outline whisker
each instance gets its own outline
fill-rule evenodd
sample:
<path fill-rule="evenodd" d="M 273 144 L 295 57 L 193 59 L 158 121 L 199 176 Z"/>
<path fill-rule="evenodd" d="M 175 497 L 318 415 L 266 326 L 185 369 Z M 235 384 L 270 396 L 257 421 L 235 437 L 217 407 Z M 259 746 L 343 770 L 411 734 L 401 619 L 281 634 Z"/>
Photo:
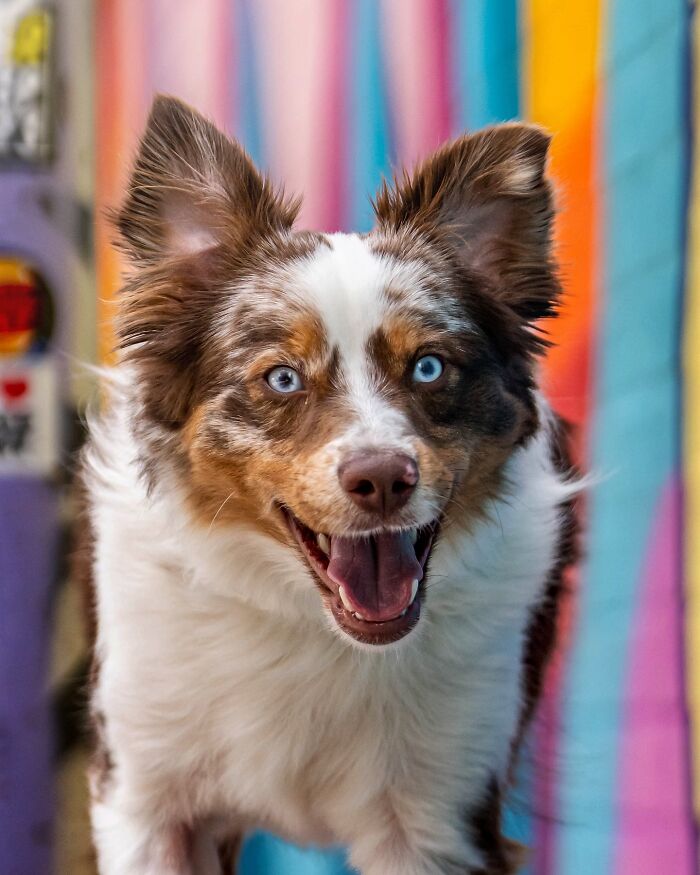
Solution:
<path fill-rule="evenodd" d="M 226 504 L 233 497 L 234 493 L 232 490 L 224 500 L 219 507 L 211 521 L 207 533 L 207 537 L 210 535 L 212 528 L 216 521 L 216 520 Z"/>

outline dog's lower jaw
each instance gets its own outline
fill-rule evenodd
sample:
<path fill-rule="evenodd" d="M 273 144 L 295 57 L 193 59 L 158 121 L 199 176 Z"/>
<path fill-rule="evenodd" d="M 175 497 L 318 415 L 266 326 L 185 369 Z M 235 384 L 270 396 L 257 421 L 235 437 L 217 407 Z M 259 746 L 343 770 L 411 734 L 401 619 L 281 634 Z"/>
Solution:
<path fill-rule="evenodd" d="M 331 576 L 331 559 L 336 541 L 334 537 L 314 532 L 285 507 L 280 505 L 280 512 L 297 545 L 302 558 L 315 581 L 326 611 L 334 624 L 346 637 L 364 649 L 381 648 L 396 644 L 415 629 L 420 620 L 422 603 L 425 596 L 425 576 L 426 568 L 439 527 L 439 519 L 405 533 L 403 539 L 395 535 L 397 543 L 389 545 L 389 549 L 398 549 L 400 543 L 410 554 L 410 561 L 415 567 L 411 590 L 405 589 L 405 597 L 391 613 L 385 610 L 383 616 L 375 616 L 371 619 L 358 612 L 360 608 L 352 603 L 344 585 Z M 365 544 L 374 539 L 374 559 L 375 563 L 378 546 L 375 538 L 366 537 Z M 399 590 L 401 581 L 392 582 L 392 589 Z M 380 601 L 378 589 L 374 596 Z M 338 541 L 351 541 L 350 537 Z"/>

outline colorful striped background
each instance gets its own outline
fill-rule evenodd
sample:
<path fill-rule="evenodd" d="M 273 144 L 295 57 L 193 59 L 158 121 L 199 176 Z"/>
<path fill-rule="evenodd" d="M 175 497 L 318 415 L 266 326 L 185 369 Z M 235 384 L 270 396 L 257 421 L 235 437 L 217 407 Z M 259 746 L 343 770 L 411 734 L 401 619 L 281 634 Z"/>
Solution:
<path fill-rule="evenodd" d="M 114 205 L 153 91 L 164 91 L 184 97 L 238 136 L 261 164 L 291 190 L 305 193 L 301 223 L 320 229 L 366 229 L 372 221 L 367 197 L 391 168 L 415 162 L 452 133 L 519 116 L 540 122 L 555 134 L 552 162 L 562 208 L 557 237 L 567 285 L 566 310 L 550 331 L 559 343 L 545 365 L 544 381 L 556 407 L 578 425 L 577 458 L 600 476 L 585 509 L 589 530 L 586 562 L 571 582 L 574 594 L 562 623 L 565 644 L 551 674 L 548 693 L 508 820 L 509 830 L 533 845 L 532 875 L 690 875 L 698 870 L 696 818 L 700 805 L 700 662 L 689 657 L 700 653 L 700 415 L 690 400 L 700 396 L 700 189 L 692 187 L 692 19 L 684 0 L 284 0 L 99 0 L 97 22 L 98 204 Z M 244 873 L 343 873 L 342 855 L 298 851 L 268 836 L 257 836 L 246 847 Z M 103 355 L 112 343 L 108 326 L 119 271 L 106 226 L 99 224 L 97 236 Z"/>

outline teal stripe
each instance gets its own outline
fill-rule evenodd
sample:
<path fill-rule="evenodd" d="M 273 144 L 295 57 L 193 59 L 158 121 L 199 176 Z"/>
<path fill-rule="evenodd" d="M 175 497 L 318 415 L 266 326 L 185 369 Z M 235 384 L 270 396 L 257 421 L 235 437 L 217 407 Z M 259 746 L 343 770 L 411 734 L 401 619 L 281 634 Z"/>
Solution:
<path fill-rule="evenodd" d="M 559 836 L 557 875 L 613 875 L 621 727 L 631 631 L 639 596 L 638 590 L 655 509 L 662 490 L 679 465 L 679 336 L 683 285 L 687 146 L 685 103 L 688 13 L 684 0 L 611 0 L 607 33 L 607 100 L 604 141 L 605 252 L 603 303 L 593 449 L 593 469 L 608 478 L 595 490 L 590 504 L 589 557 L 582 585 L 578 628 L 567 684 L 561 769 L 561 832 Z"/>
<path fill-rule="evenodd" d="M 248 0 L 239 0 L 235 43 L 238 54 L 237 79 L 239 115 L 236 133 L 239 139 L 258 166 L 265 167 L 265 151 L 263 147 L 263 132 L 260 112 L 261 100 L 259 83 L 257 49 L 255 38 L 252 11 Z"/>
<path fill-rule="evenodd" d="M 352 23 L 352 69 L 349 77 L 350 103 L 349 134 L 350 138 L 349 163 L 351 202 L 351 230 L 366 231 L 372 227 L 374 216 L 370 201 L 384 176 L 390 176 L 391 160 L 390 134 L 388 123 L 387 92 L 382 53 L 381 6 L 374 0 L 357 0 L 351 5 Z"/>
<path fill-rule="evenodd" d="M 473 130 L 485 125 L 518 117 L 520 111 L 519 78 L 518 0 L 451 0 L 455 20 L 454 65 L 457 75 L 459 101 L 458 122 L 461 128 Z"/>
<path fill-rule="evenodd" d="M 344 855 L 340 852 L 323 852 L 312 850 L 301 850 L 273 836 L 262 834 L 255 834 L 245 845 L 241 858 L 240 875 L 343 875 L 351 873 L 344 865 Z"/>

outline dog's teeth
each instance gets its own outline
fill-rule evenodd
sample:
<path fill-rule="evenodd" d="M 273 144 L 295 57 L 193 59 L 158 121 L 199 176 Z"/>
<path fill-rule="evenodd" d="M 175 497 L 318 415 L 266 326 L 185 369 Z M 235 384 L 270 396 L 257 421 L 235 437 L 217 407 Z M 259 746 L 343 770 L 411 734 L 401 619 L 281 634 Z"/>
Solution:
<path fill-rule="evenodd" d="M 403 610 L 399 616 L 402 617 L 403 617 L 407 614 L 408 610 L 408 608 L 407 608 Z"/>
<path fill-rule="evenodd" d="M 419 586 L 419 582 L 417 579 L 412 581 L 412 587 L 410 603 L 411 604 L 414 602 L 418 592 Z"/>
<path fill-rule="evenodd" d="M 354 614 L 353 614 L 356 619 L 363 621 L 365 621 L 366 618 L 361 614 L 358 612 L 354 612 Z"/>
<path fill-rule="evenodd" d="M 418 529 L 414 529 L 410 531 L 410 536 L 412 544 L 414 545 L 417 543 L 418 537 Z"/>
<path fill-rule="evenodd" d="M 341 601 L 343 605 L 348 611 L 352 612 L 353 610 L 352 606 L 347 596 L 343 586 L 340 586 L 338 592 Z"/>
<path fill-rule="evenodd" d="M 327 557 L 330 553 L 330 541 L 328 537 L 324 534 L 321 533 L 317 535 L 317 544 Z"/>

